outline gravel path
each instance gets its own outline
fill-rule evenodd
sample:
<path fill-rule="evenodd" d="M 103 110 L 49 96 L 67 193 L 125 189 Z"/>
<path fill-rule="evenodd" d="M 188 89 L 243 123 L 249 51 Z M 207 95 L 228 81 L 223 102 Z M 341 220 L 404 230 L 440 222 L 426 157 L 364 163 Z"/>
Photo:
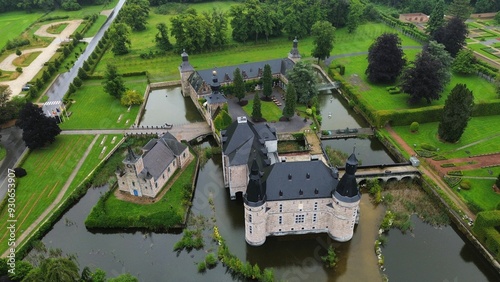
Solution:
<path fill-rule="evenodd" d="M 53 37 L 54 39 L 46 48 L 40 48 L 24 50 L 23 53 L 27 53 L 37 51 L 43 51 L 28 67 L 23 68 L 23 72 L 17 79 L 0 83 L 10 86 L 12 93 L 12 97 L 21 94 L 22 86 L 31 81 L 40 70 L 45 62 L 49 61 L 59 47 L 61 42 L 66 39 L 76 30 L 83 20 L 74 20 L 70 21 L 65 21 L 47 24 L 40 27 L 34 34 L 38 36 L 49 37 Z M 68 26 L 59 34 L 51 34 L 47 32 L 47 28 L 56 24 L 60 24 L 63 23 L 68 23 Z M 5 70 L 9 70 L 13 60 L 16 57 L 14 53 L 14 56 L 10 55 L 0 63 L 0 69 Z"/>

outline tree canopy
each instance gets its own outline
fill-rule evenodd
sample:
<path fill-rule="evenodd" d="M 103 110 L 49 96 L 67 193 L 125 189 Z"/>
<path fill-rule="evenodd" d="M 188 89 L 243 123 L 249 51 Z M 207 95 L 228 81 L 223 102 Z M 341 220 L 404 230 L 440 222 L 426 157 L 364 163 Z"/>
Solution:
<path fill-rule="evenodd" d="M 439 137 L 443 140 L 449 142 L 456 142 L 459 140 L 466 128 L 472 112 L 473 105 L 474 105 L 472 92 L 467 87 L 465 84 L 457 84 L 453 89 L 446 100 L 441 120 L 439 124 L 438 131 Z"/>
<path fill-rule="evenodd" d="M 433 34 L 435 31 L 443 26 L 445 22 L 444 16 L 445 10 L 445 5 L 443 0 L 438 0 L 433 9 L 426 26 L 426 32 L 429 34 Z"/>
<path fill-rule="evenodd" d="M 440 68 L 436 70 L 436 74 L 439 79 L 440 83 L 445 86 L 450 82 L 451 78 L 451 68 L 453 61 L 453 59 L 449 53 L 445 49 L 444 45 L 440 44 L 435 41 L 431 40 L 429 43 L 424 46 L 423 51 L 428 53 L 431 56 L 437 61 L 440 62 L 441 66 Z"/>
<path fill-rule="evenodd" d="M 46 116 L 42 109 L 30 102 L 24 105 L 19 114 L 19 117 L 15 124 L 23 130 L 22 138 L 28 148 L 32 150 L 43 147 L 48 143 L 52 143 L 55 141 L 55 137 L 60 134 L 61 130 L 58 125 L 55 118 Z"/>
<path fill-rule="evenodd" d="M 457 56 L 453 62 L 452 66 L 452 70 L 457 73 L 459 74 L 468 75 L 473 73 L 476 71 L 475 60 L 476 60 L 474 56 L 472 51 L 467 49 L 462 49 L 457 55 Z"/>
<path fill-rule="evenodd" d="M 446 50 L 450 53 L 452 57 L 456 57 L 458 53 L 466 44 L 466 39 L 468 34 L 468 30 L 466 24 L 460 19 L 455 17 L 449 20 L 446 25 L 436 30 L 432 36 L 435 41 L 444 45 Z"/>
<path fill-rule="evenodd" d="M 126 90 L 123 79 L 122 78 L 119 74 L 116 66 L 111 64 L 107 64 L 107 66 L 105 76 L 105 81 L 103 81 L 104 91 L 114 97 L 120 99 Z"/>
<path fill-rule="evenodd" d="M 401 89 L 410 95 L 409 103 L 414 104 L 418 103 L 421 99 L 425 99 L 430 104 L 432 100 L 436 100 L 440 98 L 440 94 L 444 88 L 437 72 L 443 65 L 427 52 L 424 51 L 416 55 L 416 59 L 413 65 L 404 70 L 401 77 Z"/>
<path fill-rule="evenodd" d="M 263 94 L 266 99 L 270 99 L 271 96 L 273 91 L 272 87 L 273 85 L 273 79 L 272 74 L 271 67 L 269 64 L 265 64 L 263 72 L 263 78 L 262 76 L 263 84 Z"/>
<path fill-rule="evenodd" d="M 297 98 L 296 97 L 296 92 L 294 87 L 291 83 L 287 85 L 286 93 L 285 106 L 283 110 L 283 116 L 288 119 L 289 119 L 294 116 L 295 112 L 296 102 Z"/>
<path fill-rule="evenodd" d="M 317 21 L 312 27 L 313 45 L 312 56 L 318 59 L 318 62 L 330 56 L 330 53 L 333 48 L 333 45 L 335 33 L 335 29 L 330 22 L 326 21 Z"/>
<path fill-rule="evenodd" d="M 159 49 L 164 51 L 168 51 L 172 49 L 172 45 L 170 42 L 168 35 L 168 28 L 166 24 L 164 23 L 158 23 L 156 26 L 158 32 L 155 36 L 155 39 L 156 45 Z"/>
<path fill-rule="evenodd" d="M 137 31 L 146 30 L 147 19 L 149 16 L 149 0 L 128 0 L 122 8 L 120 12 L 120 16 L 122 21 L 131 27 L 132 30 Z"/>
<path fill-rule="evenodd" d="M 258 93 L 255 93 L 253 101 L 252 115 L 252 119 L 257 122 L 261 121 L 262 120 L 261 103 L 260 97 Z"/>
<path fill-rule="evenodd" d="M 462 21 L 464 21 L 468 19 L 472 11 L 472 9 L 470 5 L 470 0 L 453 0 L 449 5 L 447 15 L 458 18 Z"/>
<path fill-rule="evenodd" d="M 245 92 L 246 92 L 245 88 L 245 84 L 240 70 L 239 68 L 236 68 L 233 73 L 233 86 L 234 96 L 239 99 L 237 100 L 240 101 L 245 97 Z"/>
<path fill-rule="evenodd" d="M 300 61 L 295 64 L 295 66 L 287 72 L 289 83 L 292 84 L 295 89 L 298 101 L 305 104 L 309 103 L 318 93 L 316 83 L 315 74 L 310 63 L 304 61 Z"/>
<path fill-rule="evenodd" d="M 367 74 L 368 80 L 374 83 L 393 83 L 401 73 L 406 63 L 405 55 L 401 46 L 401 40 L 397 34 L 389 33 L 384 33 L 377 38 L 373 44 L 369 47 L 368 54 L 368 66 L 365 73 Z"/>
<path fill-rule="evenodd" d="M 144 99 L 142 95 L 138 92 L 135 90 L 130 90 L 130 89 L 125 91 L 121 98 L 121 104 L 125 106 L 137 105 L 141 105 L 143 103 Z"/>
<path fill-rule="evenodd" d="M 115 56 L 118 55 L 123 55 L 128 53 L 131 42 L 129 38 L 128 37 L 130 33 L 129 27 L 126 24 L 122 23 L 116 23 L 114 24 L 113 24 L 110 30 L 110 38 L 111 42 L 113 42 L 112 52 L 113 52 Z"/>

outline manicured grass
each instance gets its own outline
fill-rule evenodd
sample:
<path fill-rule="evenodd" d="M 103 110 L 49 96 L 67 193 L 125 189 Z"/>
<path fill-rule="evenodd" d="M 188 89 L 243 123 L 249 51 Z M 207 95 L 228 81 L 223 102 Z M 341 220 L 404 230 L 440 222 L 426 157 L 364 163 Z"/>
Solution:
<path fill-rule="evenodd" d="M 96 35 L 96 34 L 104 23 L 106 21 L 107 17 L 103 15 L 99 15 L 99 16 L 95 22 L 93 24 L 83 36 L 86 37 L 92 37 Z"/>
<path fill-rule="evenodd" d="M 87 80 L 79 90 L 70 97 L 74 101 L 69 110 L 73 113 L 69 120 L 61 124 L 61 129 L 86 129 L 97 128 L 101 129 L 112 128 L 128 128 L 134 123 L 140 106 L 132 106 L 129 112 L 127 107 L 121 105 L 119 100 L 104 92 L 102 84 L 102 80 Z M 125 84 L 127 88 L 136 90 L 142 94 L 145 92 L 147 82 L 145 77 L 141 76 L 125 78 Z M 121 115 L 121 121 L 118 120 Z"/>
<path fill-rule="evenodd" d="M 484 168 L 472 170 L 464 170 L 462 171 L 464 176 L 484 177 L 493 177 L 497 178 L 500 173 L 500 166 L 498 166 L 496 167 Z M 490 175 L 489 171 L 493 172 Z"/>
<path fill-rule="evenodd" d="M 93 208 L 86 221 L 86 225 L 90 224 L 94 227 L 133 228 L 146 228 L 150 230 L 163 230 L 180 224 L 186 211 L 184 192 L 187 185 L 192 185 L 197 162 L 195 158 L 185 168 L 180 175 L 178 170 L 167 183 L 163 190 L 171 183 L 172 185 L 162 198 L 152 204 L 139 204 L 118 200 L 113 192 L 106 201 L 102 204 L 102 200 Z M 174 180 L 177 175 L 180 176 L 172 184 Z"/>
<path fill-rule="evenodd" d="M 23 54 L 20 56 L 14 59 L 12 63 L 17 67 L 26 67 L 30 65 L 41 53 L 41 51 L 37 52 L 34 52 Z"/>
<path fill-rule="evenodd" d="M 123 137 L 123 135 L 100 135 L 97 140 L 86 159 L 79 170 L 65 195 L 65 197 L 70 195 L 72 191 L 78 187 L 81 183 L 92 171 L 106 156 L 120 141 Z M 113 138 L 115 139 L 113 143 Z"/>
<path fill-rule="evenodd" d="M 280 117 L 282 117 L 282 111 L 274 102 L 270 101 L 270 102 L 261 100 L 261 110 L 263 118 L 268 122 L 275 122 L 279 121 Z M 247 114 L 247 115 L 251 117 L 253 109 L 253 99 L 252 99 L 248 101 L 248 104 L 243 107 L 243 109 Z"/>
<path fill-rule="evenodd" d="M 47 28 L 47 32 L 53 34 L 59 34 L 69 25 L 66 23 L 63 23 L 59 24 L 55 24 Z"/>
<path fill-rule="evenodd" d="M 14 71 L 6 71 L 2 70 L 2 75 L 0 77 L 0 81 L 7 81 L 12 80 L 18 77 L 19 75 L 20 74 Z"/>
<path fill-rule="evenodd" d="M 85 42 L 79 42 L 76 47 L 72 50 L 71 54 L 68 55 L 61 64 L 61 65 L 58 70 L 58 73 L 63 73 L 69 71 L 73 66 L 78 57 L 86 48 L 88 44 Z M 43 73 L 43 71 L 42 71 L 39 73 L 40 77 Z"/>
<path fill-rule="evenodd" d="M 52 144 L 42 149 L 32 151 L 22 166 L 27 170 L 28 175 L 20 179 L 16 179 L 17 183 L 16 192 L 16 208 L 15 219 L 17 219 L 16 232 L 17 236 L 30 225 L 33 223 L 54 200 L 78 162 L 81 158 L 91 142 L 94 136 L 90 135 L 61 135 L 56 137 L 56 141 Z M 7 241 L 8 231 L 6 228 L 8 216 L 6 206 L 0 212 L 0 253 L 3 253 L 7 248 Z"/>
<path fill-rule="evenodd" d="M 500 152 L 500 139 L 499 132 L 492 129 L 500 128 L 500 118 L 497 116 L 486 116 L 484 117 L 474 117 L 469 121 L 468 126 L 461 138 L 458 142 L 453 144 L 449 143 L 445 143 L 438 140 L 437 135 L 438 122 L 421 124 L 417 133 L 411 133 L 408 126 L 402 126 L 394 127 L 394 129 L 405 141 L 409 145 L 427 143 L 435 146 L 440 149 L 439 154 L 444 156 L 449 159 L 456 158 L 464 158 L 470 156 L 464 151 L 469 151 L 471 155 L 475 155 L 487 153 Z M 464 146 L 482 140 L 482 142 L 468 147 L 462 148 Z M 485 138 L 492 138 L 487 140 Z"/>
<path fill-rule="evenodd" d="M 493 60 L 497 60 L 500 59 L 496 56 L 483 50 L 484 48 L 488 48 L 484 45 L 479 43 L 474 43 L 476 44 L 468 44 L 468 48 L 485 56 Z"/>
<path fill-rule="evenodd" d="M 471 179 L 472 189 L 468 190 L 461 189 L 459 192 L 455 190 L 464 200 L 465 202 L 474 203 L 472 204 L 479 207 L 483 210 L 491 210 L 495 209 L 497 205 L 500 201 L 500 194 L 495 193 L 492 188 L 495 180 Z"/>
<path fill-rule="evenodd" d="M 82 6 L 82 9 L 75 11 L 67 11 L 61 10 L 63 9 L 53 11 L 48 14 L 47 17 L 60 16 L 69 16 L 68 20 L 77 19 L 82 19 L 86 16 L 88 16 L 94 14 L 99 13 L 103 10 L 106 10 L 111 9 L 116 6 L 118 0 L 110 0 L 109 4 L 105 6 L 101 5 L 86 6 Z"/>
<path fill-rule="evenodd" d="M 12 40 L 18 36 L 27 28 L 44 14 L 41 12 L 27 13 L 24 11 L 16 11 L 14 12 L 8 12 L 0 14 L 0 28 L 2 36 L 0 36 L 0 48 L 4 46 L 8 40 Z"/>
<path fill-rule="evenodd" d="M 0 161 L 4 159 L 6 155 L 6 150 L 0 143 Z"/>
<path fill-rule="evenodd" d="M 389 94 L 385 87 L 392 85 L 397 85 L 397 82 L 393 84 L 373 84 L 368 82 L 365 72 L 367 65 L 366 55 L 348 57 L 335 60 L 333 63 L 339 62 L 346 66 L 346 72 L 344 77 L 350 80 L 350 77 L 355 74 L 359 76 L 365 85 L 361 87 L 354 84 L 354 86 L 363 89 L 362 94 L 362 99 L 364 103 L 371 106 L 376 110 L 398 110 L 412 108 L 417 108 L 438 105 L 444 105 L 447 96 L 457 83 L 464 83 L 474 94 L 476 103 L 490 100 L 498 98 L 494 85 L 475 75 L 466 76 L 453 74 L 452 79 L 443 92 L 441 97 L 438 101 L 433 101 L 429 104 L 423 100 L 419 103 L 415 105 L 409 105 L 408 102 L 409 95 L 404 93 L 393 95 Z M 405 50 L 408 60 L 414 60 L 415 56 L 420 50 L 412 50 Z"/>

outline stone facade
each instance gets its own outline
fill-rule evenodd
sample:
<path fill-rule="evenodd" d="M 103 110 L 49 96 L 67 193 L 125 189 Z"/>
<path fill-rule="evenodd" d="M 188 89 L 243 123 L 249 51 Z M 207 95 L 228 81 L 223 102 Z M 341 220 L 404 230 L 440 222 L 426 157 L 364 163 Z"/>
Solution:
<path fill-rule="evenodd" d="M 123 163 L 125 169 L 117 169 L 116 173 L 119 190 L 140 197 L 149 197 L 154 198 L 177 170 L 185 167 L 192 157 L 188 147 L 179 142 L 171 135 L 168 133 L 159 139 L 153 139 L 144 147 L 142 155 L 138 156 L 129 148 L 128 154 Z"/>

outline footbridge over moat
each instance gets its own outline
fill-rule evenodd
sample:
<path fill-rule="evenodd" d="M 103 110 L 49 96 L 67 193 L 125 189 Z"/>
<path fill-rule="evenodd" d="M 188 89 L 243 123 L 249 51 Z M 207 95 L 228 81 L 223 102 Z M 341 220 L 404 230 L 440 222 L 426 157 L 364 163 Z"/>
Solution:
<path fill-rule="evenodd" d="M 356 179 L 358 184 L 363 184 L 369 179 L 377 179 L 380 181 L 386 182 L 406 180 L 410 180 L 415 178 L 419 178 L 421 174 L 417 167 L 412 166 L 410 162 L 406 163 L 401 163 L 384 165 L 380 165 L 358 166 L 356 174 Z M 341 167 L 339 170 L 339 178 L 344 174 L 345 168 Z"/>

